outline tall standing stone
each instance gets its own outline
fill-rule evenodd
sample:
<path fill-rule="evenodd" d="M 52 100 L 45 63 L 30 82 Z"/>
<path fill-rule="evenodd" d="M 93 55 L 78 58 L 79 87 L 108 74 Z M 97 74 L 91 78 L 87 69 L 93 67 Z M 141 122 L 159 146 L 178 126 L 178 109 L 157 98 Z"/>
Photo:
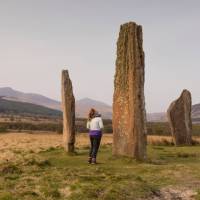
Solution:
<path fill-rule="evenodd" d="M 171 103 L 168 109 L 167 114 L 170 125 L 172 135 L 175 143 L 175 145 L 191 145 L 192 143 L 192 129 L 191 110 L 192 101 L 191 98 L 191 93 L 187 90 L 183 90 L 183 91 L 180 97 L 176 100 Z"/>
<path fill-rule="evenodd" d="M 144 86 L 144 67 L 145 69 L 143 46 L 143 40 L 142 27 L 133 22 L 131 22 L 121 25 L 119 36 L 117 43 L 117 51 L 116 70 L 114 84 L 113 111 L 113 155 L 123 155 L 135 158 L 139 160 L 144 160 L 146 157 L 146 113 L 145 109 Z"/>
<path fill-rule="evenodd" d="M 63 70 L 62 73 L 62 100 L 63 118 L 63 145 L 67 152 L 74 152 L 75 134 L 75 99 L 73 94 L 73 90 L 72 83 L 70 79 L 69 74 L 67 70 Z"/>

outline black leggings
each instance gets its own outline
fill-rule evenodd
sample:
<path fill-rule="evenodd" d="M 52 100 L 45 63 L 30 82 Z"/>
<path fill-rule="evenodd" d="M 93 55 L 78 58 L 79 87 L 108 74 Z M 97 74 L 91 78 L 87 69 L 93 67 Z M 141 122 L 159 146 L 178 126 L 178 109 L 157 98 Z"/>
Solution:
<path fill-rule="evenodd" d="M 89 157 L 96 158 L 100 144 L 101 140 L 101 136 L 90 136 L 90 141 L 91 145 L 89 155 Z"/>

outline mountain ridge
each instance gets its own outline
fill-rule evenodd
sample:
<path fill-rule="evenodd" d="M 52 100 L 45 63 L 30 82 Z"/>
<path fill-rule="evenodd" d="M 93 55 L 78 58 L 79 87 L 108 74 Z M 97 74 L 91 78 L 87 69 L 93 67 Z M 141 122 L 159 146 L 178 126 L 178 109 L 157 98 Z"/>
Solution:
<path fill-rule="evenodd" d="M 47 107 L 52 109 L 61 110 L 60 102 L 52 99 L 43 95 L 34 93 L 26 93 L 16 90 L 15 90 L 10 87 L 4 87 L 0 88 L 0 96 L 4 96 L 10 100 L 18 101 L 21 102 L 25 102 L 30 103 Z"/>
<path fill-rule="evenodd" d="M 95 100 L 88 98 L 82 98 L 84 99 L 77 100 L 76 103 L 76 113 L 77 117 L 84 117 L 86 118 L 90 109 L 93 108 L 94 108 L 100 112 L 103 118 L 111 119 L 112 117 L 112 106 L 109 105 L 103 102 Z"/>
<path fill-rule="evenodd" d="M 4 88 L 0 88 L 0 96 L 4 96 L 5 99 L 12 101 L 16 101 L 30 103 L 43 106 L 51 109 L 60 110 L 61 112 L 61 102 L 58 101 L 45 96 L 40 94 L 30 93 L 26 93 L 15 90 L 10 87 L 2 87 Z M 91 98 L 86 97 L 76 101 L 76 116 L 80 118 L 87 118 L 88 113 L 91 108 L 95 108 L 97 110 L 101 113 L 103 118 L 112 119 L 112 106 L 100 101 L 91 99 Z M 167 121 L 167 117 L 166 112 L 161 112 L 157 113 L 147 113 L 147 121 L 158 122 L 165 122 Z M 192 115 L 193 121 L 198 122 L 200 122 L 200 103 L 192 106 Z"/>
<path fill-rule="evenodd" d="M 31 93 L 26 93 L 15 90 L 10 87 L 2 87 L 4 88 L 0 88 L 0 96 L 2 96 L 7 100 L 12 101 L 16 101 L 20 102 L 29 103 L 46 107 L 51 109 L 60 110 L 61 112 L 61 102 L 52 99 L 39 94 Z M 76 116 L 80 118 L 87 118 L 88 113 L 90 109 L 94 107 L 96 109 L 101 113 L 104 118 L 111 119 L 112 117 L 112 107 L 109 105 L 103 102 L 91 99 L 87 97 L 85 97 L 85 98 L 77 100 L 76 103 Z"/>
<path fill-rule="evenodd" d="M 1 114 L 18 115 L 28 115 L 37 116 L 35 115 L 43 116 L 56 117 L 60 117 L 62 116 L 62 112 L 61 111 L 45 107 L 40 105 L 36 105 L 31 103 L 15 101 L 11 101 L 4 98 L 5 97 L 0 97 L 0 112 Z"/>

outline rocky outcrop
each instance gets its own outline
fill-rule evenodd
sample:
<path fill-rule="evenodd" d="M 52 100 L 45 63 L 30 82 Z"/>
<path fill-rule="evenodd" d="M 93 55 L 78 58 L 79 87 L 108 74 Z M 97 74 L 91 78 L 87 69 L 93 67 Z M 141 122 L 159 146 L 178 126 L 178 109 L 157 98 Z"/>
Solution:
<path fill-rule="evenodd" d="M 168 109 L 167 114 L 170 125 L 171 131 L 174 141 L 175 144 L 178 145 L 191 145 L 192 143 L 192 130 L 191 111 L 191 106 L 192 102 L 191 99 L 191 95 L 189 91 L 184 89 L 180 97 L 176 100 L 171 103 Z"/>
<path fill-rule="evenodd" d="M 122 155 L 129 156 L 135 158 L 139 160 L 144 160 L 146 157 L 146 113 L 145 109 L 144 86 L 144 69 L 145 65 L 144 60 L 142 27 L 133 22 L 129 22 L 121 26 L 118 40 L 117 45 L 117 51 L 116 70 L 114 84 L 113 111 L 113 155 Z"/>
<path fill-rule="evenodd" d="M 63 70 L 62 73 L 62 100 L 63 118 L 63 145 L 67 152 L 74 152 L 75 134 L 75 99 L 73 94 L 73 90 L 72 83 L 69 77 L 69 74 L 67 70 Z"/>

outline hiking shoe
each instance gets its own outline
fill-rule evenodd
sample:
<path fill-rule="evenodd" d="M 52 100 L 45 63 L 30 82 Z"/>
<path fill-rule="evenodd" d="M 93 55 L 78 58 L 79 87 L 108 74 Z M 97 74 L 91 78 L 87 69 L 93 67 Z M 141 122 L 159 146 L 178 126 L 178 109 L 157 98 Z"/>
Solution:
<path fill-rule="evenodd" d="M 98 164 L 96 162 L 96 158 L 92 158 L 91 163 L 92 164 Z"/>

